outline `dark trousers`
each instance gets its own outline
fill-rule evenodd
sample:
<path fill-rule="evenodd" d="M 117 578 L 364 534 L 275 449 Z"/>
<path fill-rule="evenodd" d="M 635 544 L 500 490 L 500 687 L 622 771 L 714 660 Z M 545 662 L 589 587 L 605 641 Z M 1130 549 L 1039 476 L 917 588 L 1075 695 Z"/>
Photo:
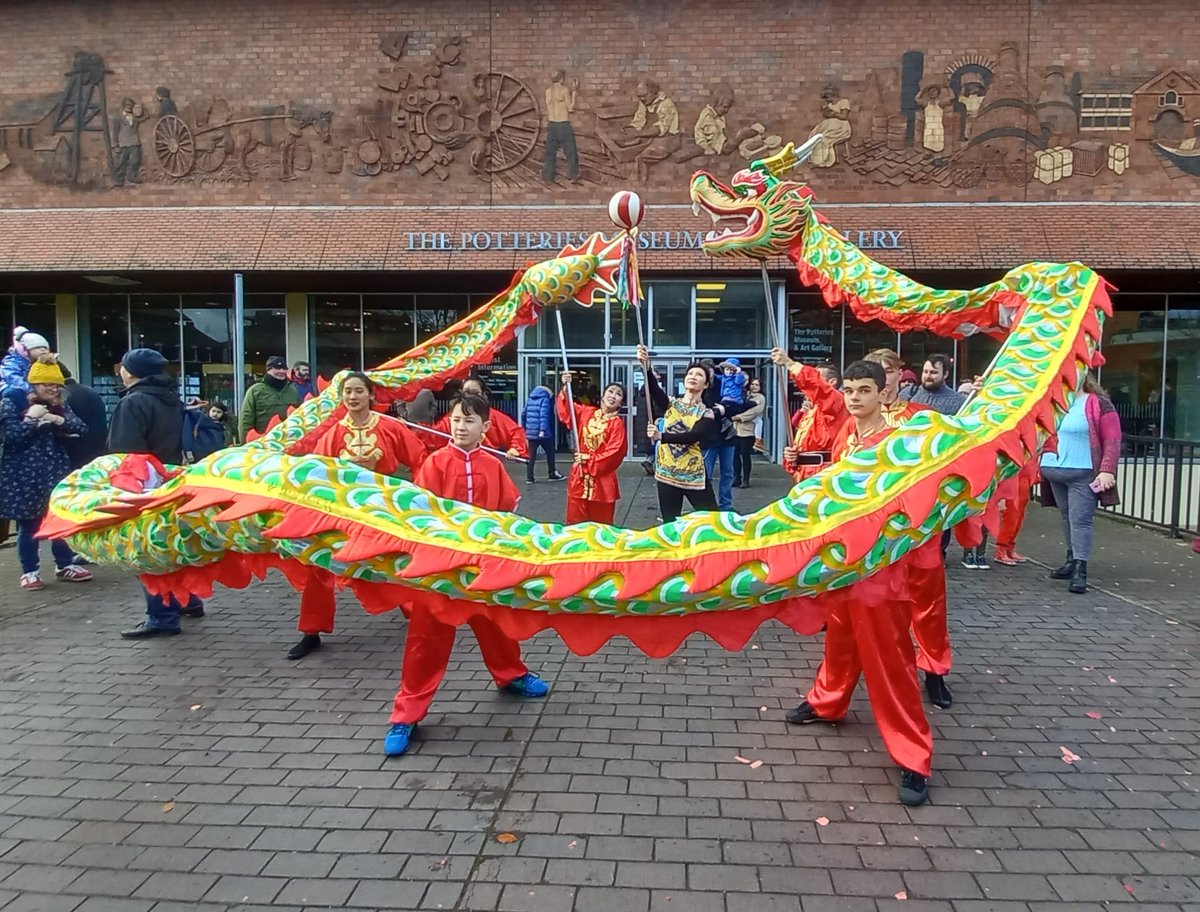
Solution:
<path fill-rule="evenodd" d="M 116 159 L 114 163 L 114 182 L 118 184 L 137 182 L 140 170 L 142 157 L 141 145 L 120 147 L 116 151 Z"/>
<path fill-rule="evenodd" d="M 734 459 L 733 478 L 744 485 L 749 485 L 752 465 L 752 457 L 754 449 L 755 439 L 753 435 L 748 436 L 739 436 L 735 438 L 736 444 Z"/>
<path fill-rule="evenodd" d="M 17 519 L 17 551 L 23 574 L 37 572 L 40 564 L 39 542 L 35 537 L 43 519 Z M 64 540 L 54 538 L 51 542 L 51 549 L 57 569 L 62 569 L 70 565 L 75 557 L 74 553 Z"/>
<path fill-rule="evenodd" d="M 694 510 L 718 511 L 717 501 L 712 487 L 711 480 L 707 479 L 705 489 L 684 489 L 658 481 L 657 488 L 661 515 L 664 522 L 671 522 L 677 519 L 681 513 L 685 497 Z"/>
<path fill-rule="evenodd" d="M 183 607 L 173 595 L 166 599 L 159 595 L 151 593 L 144 589 L 147 606 L 147 625 L 169 629 L 177 629 L 180 625 L 180 614 Z M 190 595 L 187 604 L 189 610 L 203 607 L 203 601 L 194 595 Z"/>
<path fill-rule="evenodd" d="M 542 176 L 545 181 L 553 181 L 556 176 L 557 152 L 561 148 L 566 158 L 568 179 L 573 180 L 579 177 L 580 169 L 575 135 L 571 122 L 548 122 Z"/>
<path fill-rule="evenodd" d="M 529 453 L 527 465 L 527 480 L 532 482 L 534 478 L 534 471 L 537 453 L 539 447 L 545 452 L 548 469 L 548 477 L 552 477 L 556 473 L 554 440 L 551 436 L 546 438 L 527 438 Z"/>

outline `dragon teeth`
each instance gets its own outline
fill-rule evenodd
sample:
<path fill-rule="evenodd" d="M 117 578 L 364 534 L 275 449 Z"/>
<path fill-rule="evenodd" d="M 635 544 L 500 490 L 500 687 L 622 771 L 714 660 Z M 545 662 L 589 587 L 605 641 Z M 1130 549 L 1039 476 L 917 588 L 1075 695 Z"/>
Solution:
<path fill-rule="evenodd" d="M 699 216 L 701 213 L 701 208 L 700 204 L 698 200 L 693 202 L 692 210 L 694 216 Z"/>

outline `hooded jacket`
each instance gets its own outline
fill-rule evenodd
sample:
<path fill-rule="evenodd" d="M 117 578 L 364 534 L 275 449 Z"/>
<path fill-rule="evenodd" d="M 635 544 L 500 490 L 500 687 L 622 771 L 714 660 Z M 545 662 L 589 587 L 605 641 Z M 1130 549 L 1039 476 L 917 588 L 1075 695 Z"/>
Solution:
<path fill-rule="evenodd" d="M 553 396 L 550 390 L 544 386 L 538 386 L 533 389 L 522 413 L 522 425 L 528 440 L 537 440 L 551 438 L 553 434 L 554 408 Z"/>
<path fill-rule="evenodd" d="M 182 465 L 182 428 L 184 407 L 177 391 L 177 380 L 165 373 L 144 378 L 120 392 L 120 399 L 112 415 L 109 433 L 109 451 L 113 453 L 139 453 L 153 455 L 166 465 Z"/>
<path fill-rule="evenodd" d="M 73 379 L 68 379 L 65 385 L 66 398 L 73 412 L 86 424 L 88 429 L 86 434 L 78 437 L 70 437 L 65 440 L 65 445 L 71 460 L 71 469 L 78 469 L 107 452 L 107 415 L 104 402 L 100 394 L 90 387 L 82 385 Z"/>

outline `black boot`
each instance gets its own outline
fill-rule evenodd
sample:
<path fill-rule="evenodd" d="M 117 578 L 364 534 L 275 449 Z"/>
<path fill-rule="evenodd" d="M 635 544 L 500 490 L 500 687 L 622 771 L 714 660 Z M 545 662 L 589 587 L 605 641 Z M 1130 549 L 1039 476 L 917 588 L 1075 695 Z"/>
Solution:
<path fill-rule="evenodd" d="M 304 634 L 300 640 L 291 648 L 287 654 L 288 660 L 298 660 L 303 658 L 312 652 L 320 648 L 322 644 L 319 634 Z"/>
<path fill-rule="evenodd" d="M 1069 586 L 1069 592 L 1077 594 L 1081 594 L 1087 592 L 1087 561 L 1083 560 L 1074 561 L 1074 567 Z"/>
<path fill-rule="evenodd" d="M 1074 572 L 1075 562 L 1073 558 L 1073 552 L 1069 549 L 1066 556 L 1066 560 L 1062 566 L 1050 573 L 1050 578 L 1055 579 L 1071 579 Z"/>
<path fill-rule="evenodd" d="M 925 687 L 931 703 L 940 708 L 947 709 L 952 706 L 952 696 L 946 684 L 943 676 L 927 672 L 925 676 Z"/>

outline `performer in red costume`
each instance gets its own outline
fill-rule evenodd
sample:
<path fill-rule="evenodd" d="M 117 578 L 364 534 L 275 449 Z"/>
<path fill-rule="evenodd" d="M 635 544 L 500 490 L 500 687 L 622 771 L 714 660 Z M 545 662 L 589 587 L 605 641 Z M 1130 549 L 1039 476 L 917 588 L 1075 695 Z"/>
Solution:
<path fill-rule="evenodd" d="M 521 496 L 500 459 L 480 448 L 489 428 L 489 415 L 494 415 L 485 399 L 467 394 L 456 399 L 449 414 L 452 442 L 429 456 L 416 475 L 415 483 L 436 495 L 491 510 L 514 512 Z M 456 628 L 435 618 L 432 612 L 415 603 L 406 610 L 409 620 L 401 678 L 383 747 L 385 755 L 397 756 L 407 752 L 413 731 L 426 713 L 445 674 L 454 645 Z M 546 696 L 550 687 L 523 664 L 519 643 L 506 636 L 493 622 L 478 614 L 467 621 L 478 641 L 483 660 L 498 687 L 521 697 L 536 698 Z"/>
<path fill-rule="evenodd" d="M 783 349 L 772 349 L 771 356 L 773 362 L 786 368 L 791 379 L 805 395 L 806 403 L 793 420 L 794 435 L 792 444 L 784 450 L 784 468 L 798 482 L 818 472 L 827 461 L 836 437 L 847 416 L 842 395 L 839 389 L 837 371 L 831 364 L 813 367 L 793 361 Z"/>
<path fill-rule="evenodd" d="M 604 388 L 599 408 L 574 403 L 575 420 L 579 430 L 579 443 L 568 481 L 566 523 L 573 524 L 587 521 L 613 524 L 616 503 L 620 498 L 617 472 L 628 451 L 625 423 L 618 413 L 626 395 L 621 384 L 613 383 Z M 572 423 L 566 389 L 571 383 L 571 371 L 561 374 L 563 388 L 557 397 L 558 420 L 568 427 Z"/>
<path fill-rule="evenodd" d="M 838 720 L 845 715 L 860 677 L 866 677 L 868 696 L 887 751 L 901 769 L 899 800 L 906 805 L 921 805 L 927 800 L 932 753 L 932 736 L 921 701 L 915 673 L 916 662 L 909 634 L 911 611 L 907 590 L 910 573 L 905 559 L 848 588 L 834 606 L 827 623 L 824 656 L 813 687 L 804 701 L 786 715 L 789 723 L 798 724 Z M 886 376 L 882 365 L 861 360 L 850 365 L 843 375 L 844 401 L 851 418 L 843 447 L 836 452 L 838 459 L 879 443 L 894 429 L 885 413 L 883 398 L 886 388 Z"/>
<path fill-rule="evenodd" d="M 948 634 L 947 599 L 944 560 L 940 540 L 933 540 L 911 552 L 904 562 L 908 568 L 908 594 L 911 605 L 913 636 L 918 646 L 917 665 L 924 673 L 926 694 L 934 705 L 942 709 L 952 706 L 952 696 L 944 679 L 952 668 L 952 653 Z M 885 371 L 885 386 L 882 398 L 882 413 L 889 426 L 893 429 L 928 406 L 899 398 L 899 385 L 903 364 L 898 353 L 890 349 L 877 349 L 868 354 L 864 360 L 879 364 Z"/>
<path fill-rule="evenodd" d="M 912 631 L 918 646 L 917 666 L 925 673 L 925 688 L 931 702 L 940 708 L 950 708 L 953 699 L 945 680 L 953 664 L 947 622 L 947 601 L 944 562 L 940 541 L 931 541 L 910 553 L 905 562 L 911 574 L 907 590 L 911 603 Z M 926 407 L 899 398 L 899 381 L 903 365 L 898 354 L 890 349 L 878 349 L 868 354 L 865 360 L 883 367 L 885 379 L 881 394 L 881 416 L 891 430 Z M 818 387 L 814 387 L 813 431 L 833 437 L 828 449 L 835 453 L 843 451 L 855 428 L 855 422 L 849 416 L 844 402 L 838 403 Z M 800 461 L 803 450 L 795 445 L 784 450 L 784 466 Z M 784 351 L 776 349 L 772 353 L 773 362 L 787 366 L 790 373 L 795 374 L 792 361 Z M 799 465 L 792 475 L 798 481 L 820 470 L 823 466 Z M 813 369 L 801 367 L 801 376 L 811 381 Z"/>
<path fill-rule="evenodd" d="M 491 408 L 489 429 L 482 443 L 492 449 L 505 452 L 511 459 L 528 459 L 529 454 L 526 436 L 522 426 L 507 415 Z M 484 382 L 477 378 L 469 378 L 463 382 L 461 392 L 463 396 L 471 395 L 481 398 L 486 402 L 490 402 L 490 394 Z M 437 431 L 447 435 L 451 434 L 451 415 L 448 411 L 433 427 Z M 447 438 L 424 435 L 435 440 L 435 449 L 440 449 L 448 444 Z"/>
<path fill-rule="evenodd" d="M 1029 558 L 1015 551 L 1015 543 L 1024 522 L 1032 485 L 1038 482 L 1040 475 L 1038 459 L 1031 459 L 1016 476 L 1000 483 L 995 496 L 1001 503 L 999 526 L 995 548 L 995 558 L 998 563 L 1012 565 L 1028 562 Z"/>
<path fill-rule="evenodd" d="M 403 465 L 415 473 L 425 460 L 428 452 L 423 443 L 403 423 L 372 410 L 374 383 L 365 373 L 351 372 L 342 383 L 342 408 L 335 411 L 322 425 L 288 448 L 287 453 L 294 456 L 312 454 L 348 460 L 380 474 L 395 475 Z M 334 577 L 326 571 L 313 567 L 310 572 L 309 582 L 302 591 L 298 627 L 303 637 L 287 653 L 288 659 L 299 660 L 321 646 L 321 633 L 333 633 L 336 607 Z"/>

